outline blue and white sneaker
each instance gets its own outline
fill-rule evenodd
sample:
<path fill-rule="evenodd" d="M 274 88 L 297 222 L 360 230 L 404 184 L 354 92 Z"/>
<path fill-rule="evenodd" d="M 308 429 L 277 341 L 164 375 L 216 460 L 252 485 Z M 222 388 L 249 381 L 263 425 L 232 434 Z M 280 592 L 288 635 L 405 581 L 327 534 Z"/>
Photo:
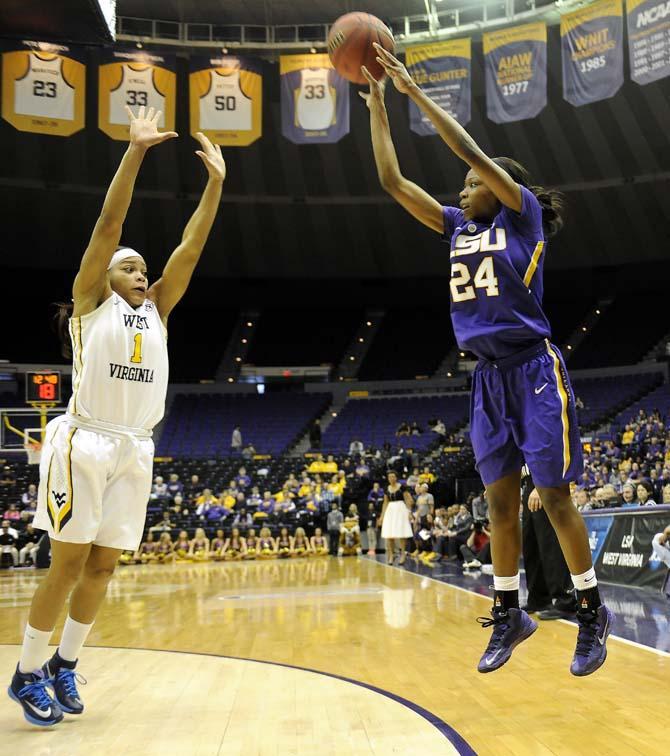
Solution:
<path fill-rule="evenodd" d="M 44 727 L 55 725 L 63 720 L 63 712 L 59 706 L 48 693 L 48 682 L 42 671 L 31 673 L 20 673 L 18 666 L 8 689 L 8 696 L 20 705 L 23 709 L 25 719 L 32 724 Z"/>
<path fill-rule="evenodd" d="M 487 647 L 478 664 L 478 672 L 485 673 L 495 671 L 505 664 L 510 658 L 515 647 L 528 638 L 536 631 L 538 626 L 525 611 L 517 608 L 511 608 L 504 612 L 492 612 L 492 620 L 485 617 L 478 618 L 478 622 L 485 628 L 493 626 L 492 636 Z"/>
<path fill-rule="evenodd" d="M 611 610 L 603 604 L 594 612 L 577 612 L 577 619 L 579 627 L 576 649 L 570 668 L 571 673 L 576 676 L 585 676 L 591 674 L 601 667 L 607 656 L 606 640 L 611 631 L 615 616 Z"/>
<path fill-rule="evenodd" d="M 79 715 L 83 712 L 84 706 L 77 689 L 77 683 L 86 684 L 86 680 L 75 671 L 77 662 L 70 662 L 62 659 L 56 651 L 53 657 L 43 665 L 42 671 L 53 690 L 56 701 L 64 713 Z"/>

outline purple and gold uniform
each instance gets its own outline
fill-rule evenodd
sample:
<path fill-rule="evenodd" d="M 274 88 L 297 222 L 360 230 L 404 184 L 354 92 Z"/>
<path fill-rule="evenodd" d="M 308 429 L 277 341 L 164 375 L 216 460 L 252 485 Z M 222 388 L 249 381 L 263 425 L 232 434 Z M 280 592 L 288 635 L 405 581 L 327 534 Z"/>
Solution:
<path fill-rule="evenodd" d="M 577 479 L 583 468 L 582 453 L 573 394 L 563 359 L 557 347 L 550 343 L 550 326 L 542 308 L 544 255 L 546 246 L 540 203 L 530 190 L 521 186 L 522 206 L 519 214 L 504 205 L 491 223 L 467 221 L 458 207 L 443 207 L 445 240 L 450 241 L 451 274 L 450 285 L 452 322 L 459 348 L 473 352 L 480 359 L 473 375 L 471 401 L 471 438 L 479 472 L 485 484 L 490 484 L 528 463 L 536 487 L 555 487 Z"/>

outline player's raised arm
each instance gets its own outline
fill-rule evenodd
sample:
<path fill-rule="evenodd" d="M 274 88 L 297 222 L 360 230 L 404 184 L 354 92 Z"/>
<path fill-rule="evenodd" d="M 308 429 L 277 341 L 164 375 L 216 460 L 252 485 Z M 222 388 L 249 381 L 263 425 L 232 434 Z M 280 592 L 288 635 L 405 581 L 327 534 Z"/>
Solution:
<path fill-rule="evenodd" d="M 219 145 L 213 145 L 207 137 L 200 132 L 196 135 L 202 149 L 195 151 L 205 165 L 209 176 L 207 184 L 197 208 L 184 230 L 181 242 L 169 258 L 161 277 L 149 290 L 148 296 L 156 302 L 160 316 L 165 320 L 171 311 L 184 295 L 210 232 L 220 203 L 222 187 L 226 174 L 226 167 Z"/>
<path fill-rule="evenodd" d="M 474 169 L 484 183 L 502 204 L 517 212 L 521 210 L 522 203 L 520 187 L 513 178 L 484 153 L 469 134 L 460 124 L 423 92 L 421 88 L 414 82 L 406 68 L 400 61 L 378 44 L 374 44 L 378 54 L 377 58 L 398 91 L 408 95 L 431 121 L 442 138 L 456 155 Z"/>
<path fill-rule="evenodd" d="M 176 132 L 158 132 L 158 125 L 161 114 L 152 108 L 145 114 L 145 109 L 142 105 L 136 118 L 130 109 L 126 107 L 130 120 L 130 142 L 107 192 L 102 209 L 84 254 L 73 287 L 73 295 L 76 309 L 89 299 L 93 301 L 93 307 L 97 305 L 106 283 L 105 273 L 120 239 L 122 229 L 132 197 L 135 182 L 143 159 L 148 148 L 177 136 Z"/>
<path fill-rule="evenodd" d="M 390 131 L 389 123 L 384 101 L 384 86 L 373 77 L 366 68 L 361 68 L 370 85 L 370 93 L 360 93 L 369 107 L 373 150 L 378 173 L 382 187 L 415 218 L 425 225 L 439 233 L 443 233 L 444 227 L 442 208 L 439 202 L 417 185 L 404 177 L 400 170 Z"/>

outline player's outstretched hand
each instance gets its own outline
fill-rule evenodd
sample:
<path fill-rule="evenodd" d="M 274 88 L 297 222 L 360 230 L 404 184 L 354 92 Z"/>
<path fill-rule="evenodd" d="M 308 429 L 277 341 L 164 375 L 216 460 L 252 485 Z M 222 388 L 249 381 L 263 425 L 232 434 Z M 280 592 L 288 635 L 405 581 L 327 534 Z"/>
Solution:
<path fill-rule="evenodd" d="M 226 174 L 226 165 L 219 145 L 214 145 L 202 132 L 197 132 L 195 137 L 200 143 L 202 150 L 196 150 L 196 154 L 201 158 L 208 172 L 210 179 L 224 181 Z"/>
<path fill-rule="evenodd" d="M 130 143 L 145 149 L 178 136 L 177 132 L 158 132 L 158 124 L 163 111 L 156 111 L 151 106 L 145 115 L 145 106 L 140 106 L 137 117 L 128 106 L 125 108 L 130 120 Z"/>
<path fill-rule="evenodd" d="M 361 71 L 369 83 L 370 91 L 366 92 L 360 91 L 359 94 L 365 101 L 369 109 L 370 109 L 377 104 L 383 105 L 385 86 L 385 82 L 384 78 L 379 81 L 374 78 L 366 67 L 362 65 Z"/>
<path fill-rule="evenodd" d="M 412 78 L 403 63 L 377 43 L 372 43 L 378 54 L 376 60 L 382 67 L 387 75 L 392 81 L 397 90 L 402 93 L 408 94 L 413 86 L 415 86 Z"/>

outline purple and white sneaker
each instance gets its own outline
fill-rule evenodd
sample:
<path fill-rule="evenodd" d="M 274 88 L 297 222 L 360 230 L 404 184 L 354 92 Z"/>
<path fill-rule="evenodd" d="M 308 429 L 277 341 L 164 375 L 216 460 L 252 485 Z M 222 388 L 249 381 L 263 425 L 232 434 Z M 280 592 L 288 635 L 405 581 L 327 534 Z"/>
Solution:
<path fill-rule="evenodd" d="M 528 638 L 536 631 L 538 626 L 525 611 L 517 608 L 510 608 L 505 613 L 497 612 L 492 612 L 492 619 L 481 617 L 477 619 L 484 628 L 493 626 L 492 636 L 487 647 L 478 664 L 478 672 L 485 673 L 495 671 L 506 663 L 510 658 L 515 647 Z"/>
<path fill-rule="evenodd" d="M 591 674 L 601 667 L 607 656 L 606 640 L 611 631 L 615 616 L 611 610 L 603 604 L 594 612 L 584 613 L 578 611 L 577 616 L 579 627 L 576 649 L 569 671 L 576 676 L 585 676 Z"/>

